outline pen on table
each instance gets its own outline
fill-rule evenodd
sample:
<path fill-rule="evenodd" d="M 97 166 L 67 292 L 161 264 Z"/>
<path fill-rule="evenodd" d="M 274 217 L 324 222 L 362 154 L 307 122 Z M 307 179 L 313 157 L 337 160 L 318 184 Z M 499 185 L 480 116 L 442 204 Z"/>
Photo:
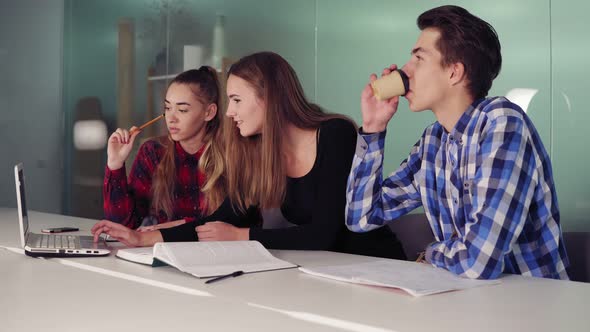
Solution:
<path fill-rule="evenodd" d="M 131 134 L 136 131 L 141 130 L 142 130 L 148 126 L 154 123 L 164 117 L 164 114 L 161 115 L 145 123 L 139 127 L 134 129 L 130 131 L 130 135 Z"/>
<path fill-rule="evenodd" d="M 224 275 L 213 278 L 206 281 L 207 284 L 215 282 L 228 278 L 233 277 L 237 277 L 245 273 L 242 271 L 236 271 L 229 274 Z"/>

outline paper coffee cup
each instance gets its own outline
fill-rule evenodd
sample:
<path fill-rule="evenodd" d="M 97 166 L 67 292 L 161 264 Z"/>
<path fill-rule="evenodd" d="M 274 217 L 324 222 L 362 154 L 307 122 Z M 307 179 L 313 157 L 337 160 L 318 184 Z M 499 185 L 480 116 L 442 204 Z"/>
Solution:
<path fill-rule="evenodd" d="M 386 100 L 396 96 L 402 96 L 406 94 L 409 89 L 409 81 L 407 76 L 401 69 L 397 69 L 389 74 L 378 79 L 372 82 L 371 84 L 373 91 L 373 93 L 378 100 Z"/>

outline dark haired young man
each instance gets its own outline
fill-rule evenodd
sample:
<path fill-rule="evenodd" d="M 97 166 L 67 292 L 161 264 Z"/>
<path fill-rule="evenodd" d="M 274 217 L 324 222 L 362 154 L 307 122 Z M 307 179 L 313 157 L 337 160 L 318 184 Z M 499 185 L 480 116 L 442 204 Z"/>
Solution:
<path fill-rule="evenodd" d="M 347 225 L 351 231 L 364 232 L 379 227 L 423 205 L 436 240 L 425 248 L 425 261 L 467 278 L 492 279 L 506 273 L 568 280 L 566 269 L 568 261 L 561 235 L 557 200 L 549 157 L 533 124 L 521 108 L 502 97 L 485 98 L 501 67 L 500 45 L 495 30 L 486 22 L 458 6 L 442 6 L 423 13 L 417 20 L 421 33 L 411 53 L 411 58 L 402 68 L 409 77 L 410 89 L 405 96 L 412 111 L 432 110 L 438 121 L 426 129 L 408 157 L 392 175 L 383 180 L 382 165 L 386 126 L 397 110 L 398 97 L 379 102 L 373 95 L 370 84 L 362 91 L 361 104 L 363 121 L 347 189 Z M 393 65 L 382 72 L 384 76 L 397 67 Z M 377 77 L 371 74 L 370 81 Z"/>

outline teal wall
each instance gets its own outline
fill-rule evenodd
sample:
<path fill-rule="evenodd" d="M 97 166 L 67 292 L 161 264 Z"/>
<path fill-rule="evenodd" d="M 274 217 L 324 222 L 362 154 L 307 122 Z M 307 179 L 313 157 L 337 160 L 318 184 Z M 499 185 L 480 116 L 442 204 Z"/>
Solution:
<path fill-rule="evenodd" d="M 133 17 L 136 23 L 136 114 L 138 122 L 143 120 L 142 111 L 145 107 L 145 87 L 147 66 L 153 62 L 163 47 L 168 46 L 167 73 L 177 73 L 182 67 L 182 44 L 200 44 L 209 50 L 216 13 L 226 16 L 225 35 L 227 55 L 234 59 L 255 51 L 272 50 L 284 56 L 297 71 L 309 97 L 330 111 L 346 114 L 360 122 L 359 95 L 370 74 L 392 63 L 405 64 L 419 32 L 415 24 L 416 17 L 425 10 L 443 4 L 439 1 L 343 0 L 223 0 L 135 1 L 95 0 L 79 1 L 67 0 L 65 6 L 65 104 L 70 112 L 78 99 L 86 95 L 95 95 L 101 98 L 107 120 L 114 125 L 116 110 L 116 22 L 121 17 Z M 583 15 L 590 11 L 590 4 L 581 0 L 498 0 L 493 2 L 478 0 L 446 2 L 462 6 L 491 23 L 497 30 L 502 45 L 503 67 L 491 90 L 490 95 L 503 95 L 512 88 L 530 88 L 539 90 L 527 110 L 552 157 L 564 230 L 590 230 L 590 182 L 583 173 L 590 158 L 584 135 L 590 115 L 582 106 L 588 86 L 590 61 L 586 53 L 590 48 L 586 31 L 590 31 L 590 23 Z M 399 110 L 389 126 L 385 162 L 385 173 L 391 173 L 405 157 L 426 126 L 436 120 L 430 112 L 411 113 L 402 99 Z"/>
<path fill-rule="evenodd" d="M 562 219 L 566 229 L 590 231 L 590 182 L 588 173 L 590 162 L 590 141 L 589 137 L 590 111 L 585 101 L 590 90 L 590 39 L 588 35 L 590 24 L 587 15 L 590 11 L 590 3 L 586 1 L 563 0 L 551 2 L 551 39 L 550 50 L 551 64 L 549 74 L 551 78 L 551 97 L 549 125 L 551 129 L 551 149 Z"/>
<path fill-rule="evenodd" d="M 27 204 L 30 208 L 59 214 L 62 206 L 63 150 L 62 75 L 62 46 L 64 11 L 64 0 L 49 0 L 40 2 L 35 0 L 0 0 L 0 174 L 0 206 L 16 207 L 14 168 L 15 163 L 22 162 L 26 170 Z"/>

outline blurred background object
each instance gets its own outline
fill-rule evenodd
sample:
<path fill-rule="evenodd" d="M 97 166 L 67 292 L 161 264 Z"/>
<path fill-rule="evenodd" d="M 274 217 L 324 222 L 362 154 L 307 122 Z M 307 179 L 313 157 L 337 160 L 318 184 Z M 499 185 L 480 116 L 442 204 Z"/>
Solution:
<path fill-rule="evenodd" d="M 80 100 L 76 107 L 76 112 L 73 129 L 73 140 L 74 144 L 72 163 L 72 169 L 73 173 L 71 190 L 72 194 L 71 205 L 72 207 L 71 212 L 73 215 L 90 218 L 99 218 L 102 214 L 103 209 L 102 204 L 102 189 L 105 159 L 104 151 L 108 139 L 107 126 L 103 119 L 100 101 L 95 97 L 85 97 Z"/>

